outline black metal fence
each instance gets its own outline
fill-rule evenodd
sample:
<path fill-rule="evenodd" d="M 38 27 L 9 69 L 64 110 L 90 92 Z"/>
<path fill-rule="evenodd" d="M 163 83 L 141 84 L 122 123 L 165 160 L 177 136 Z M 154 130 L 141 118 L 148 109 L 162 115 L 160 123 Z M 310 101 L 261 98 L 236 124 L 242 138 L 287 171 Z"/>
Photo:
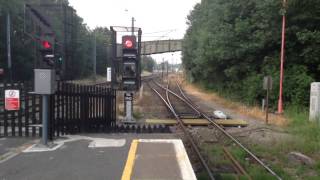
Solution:
<path fill-rule="evenodd" d="M 58 83 L 58 86 L 56 94 L 50 97 L 50 126 L 49 126 L 51 134 L 57 136 L 71 133 L 92 132 L 106 132 L 115 125 L 116 117 L 116 92 L 110 88 L 95 86 L 89 86 L 79 85 L 68 83 Z"/>
<path fill-rule="evenodd" d="M 106 87 L 88 86 L 69 83 L 59 82 L 56 93 L 49 98 L 49 137 L 52 138 L 60 135 L 87 132 L 105 132 L 115 126 L 116 116 L 116 91 Z M 42 106 L 42 96 L 31 93 L 33 87 L 33 83 L 2 83 L 0 86 L 0 137 L 17 136 L 41 136 L 42 130 L 42 122 L 41 118 Z M 7 89 L 11 89 L 20 90 L 20 110 L 16 111 L 5 111 L 4 91 Z"/>
<path fill-rule="evenodd" d="M 17 83 L 1 83 L 0 86 L 0 136 L 34 136 L 41 135 L 42 130 L 40 125 L 41 123 L 41 117 L 42 105 L 41 96 L 29 93 L 32 89 L 32 83 L 23 83 L 19 82 Z M 16 111 L 5 111 L 5 89 L 20 90 L 20 110 Z"/>

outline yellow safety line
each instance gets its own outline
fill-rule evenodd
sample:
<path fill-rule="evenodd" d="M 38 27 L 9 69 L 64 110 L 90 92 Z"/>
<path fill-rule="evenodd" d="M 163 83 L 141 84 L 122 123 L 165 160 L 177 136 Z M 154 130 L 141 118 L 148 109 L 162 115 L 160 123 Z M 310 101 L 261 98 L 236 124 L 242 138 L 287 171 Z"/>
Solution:
<path fill-rule="evenodd" d="M 131 146 L 129 151 L 128 156 L 124 170 L 122 176 L 121 180 L 129 180 L 131 179 L 132 169 L 133 171 L 135 157 L 138 144 L 139 141 L 137 140 L 133 140 L 131 144 Z"/>

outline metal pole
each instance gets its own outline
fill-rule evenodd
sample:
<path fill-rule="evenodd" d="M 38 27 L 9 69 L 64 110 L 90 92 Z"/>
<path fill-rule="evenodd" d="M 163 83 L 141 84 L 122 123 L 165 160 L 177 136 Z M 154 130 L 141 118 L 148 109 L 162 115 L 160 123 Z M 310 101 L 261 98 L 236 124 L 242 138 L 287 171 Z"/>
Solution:
<path fill-rule="evenodd" d="M 111 37 L 111 44 L 112 42 L 111 47 L 111 86 L 113 90 L 114 88 L 114 87 L 117 83 L 116 73 L 116 69 L 117 53 L 117 42 L 116 44 L 117 38 L 117 32 L 113 29 L 112 25 L 110 28 L 112 36 Z"/>
<path fill-rule="evenodd" d="M 171 72 L 173 72 L 173 67 L 174 61 L 173 54 L 172 52 L 172 56 L 171 63 L 172 61 L 171 68 Z"/>
<path fill-rule="evenodd" d="M 164 66 L 164 57 L 162 60 L 162 72 L 161 70 L 162 74 L 162 78 L 163 80 L 163 76 Z"/>
<path fill-rule="evenodd" d="M 67 43 L 67 35 L 68 31 L 67 26 L 67 8 L 65 4 L 61 4 L 62 8 L 62 18 L 64 19 L 63 24 L 63 45 L 62 43 L 63 49 L 63 59 L 64 59 L 62 63 L 63 63 L 62 65 L 63 77 L 66 78 L 70 78 L 71 73 L 66 70 L 69 68 L 70 60 L 68 55 L 69 51 Z"/>
<path fill-rule="evenodd" d="M 283 87 L 283 76 L 284 72 L 283 71 L 285 55 L 285 39 L 286 23 L 286 19 L 285 12 L 283 13 L 282 22 L 282 38 L 281 51 L 281 55 L 280 72 L 280 87 L 279 91 L 278 108 L 278 113 L 283 113 L 283 103 L 282 99 Z M 283 0 L 283 7 L 285 10 L 286 6 L 286 0 Z"/>
<path fill-rule="evenodd" d="M 169 79 L 169 61 L 165 61 L 167 62 L 167 79 Z"/>
<path fill-rule="evenodd" d="M 11 31 L 10 26 L 11 24 L 10 15 L 11 14 L 7 13 L 7 64 L 9 76 L 10 83 L 12 80 L 12 69 L 11 54 Z"/>
<path fill-rule="evenodd" d="M 138 72 L 137 76 L 139 77 L 137 77 L 139 82 L 138 85 L 140 88 L 142 83 L 141 82 L 141 40 L 142 32 L 141 28 L 139 28 L 138 33 L 138 53 L 137 60 Z"/>
<path fill-rule="evenodd" d="M 132 35 L 134 35 L 134 21 L 135 21 L 134 17 L 132 17 Z"/>
<path fill-rule="evenodd" d="M 93 72 L 95 78 L 96 76 L 96 35 L 94 31 L 94 35 L 93 50 Z"/>
<path fill-rule="evenodd" d="M 268 114 L 269 108 L 268 110 L 269 104 L 269 85 L 267 88 L 266 102 L 266 124 L 268 124 Z M 269 83 L 269 78 L 268 80 L 268 85 Z"/>
<path fill-rule="evenodd" d="M 43 95 L 42 98 L 42 109 L 43 107 L 42 116 L 42 141 L 43 145 L 45 145 L 46 147 L 48 140 L 48 101 L 49 95 Z"/>

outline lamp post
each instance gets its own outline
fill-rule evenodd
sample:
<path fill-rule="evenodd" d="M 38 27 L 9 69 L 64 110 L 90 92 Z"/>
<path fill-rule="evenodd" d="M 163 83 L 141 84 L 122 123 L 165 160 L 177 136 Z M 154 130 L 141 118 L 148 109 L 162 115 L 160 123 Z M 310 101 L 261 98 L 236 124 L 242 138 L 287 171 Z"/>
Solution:
<path fill-rule="evenodd" d="M 278 112 L 279 114 L 283 113 L 283 103 L 282 99 L 283 89 L 283 70 L 285 55 L 285 40 L 286 22 L 286 10 L 285 12 L 287 0 L 283 0 L 283 7 L 284 11 L 282 17 L 282 34 L 281 51 L 280 68 L 280 86 L 279 91 L 278 108 Z"/>
<path fill-rule="evenodd" d="M 173 58 L 174 54 L 172 52 L 171 56 L 172 54 L 171 63 L 172 63 L 171 66 L 171 71 L 173 74 L 174 70 L 174 56 Z"/>
<path fill-rule="evenodd" d="M 96 78 L 97 70 L 96 72 L 97 62 L 97 46 L 96 33 L 97 32 L 93 31 L 93 53 L 92 51 L 93 55 L 92 53 L 93 59 L 92 57 L 93 61 L 93 72 L 94 78 Z"/>
<path fill-rule="evenodd" d="M 132 23 L 131 21 L 132 25 L 131 29 L 132 27 L 132 37 L 134 34 L 134 26 L 135 18 L 133 16 L 131 19 Z"/>
<path fill-rule="evenodd" d="M 134 24 L 134 23 L 136 20 L 132 15 L 131 20 L 131 32 L 133 37 L 134 33 L 134 29 L 135 31 Z M 129 16 L 129 10 L 127 9 L 125 9 L 126 14 Z"/>
<path fill-rule="evenodd" d="M 11 50 L 11 20 L 9 12 L 7 14 L 7 63 L 9 75 L 9 80 L 11 84 L 12 78 L 12 67 Z"/>

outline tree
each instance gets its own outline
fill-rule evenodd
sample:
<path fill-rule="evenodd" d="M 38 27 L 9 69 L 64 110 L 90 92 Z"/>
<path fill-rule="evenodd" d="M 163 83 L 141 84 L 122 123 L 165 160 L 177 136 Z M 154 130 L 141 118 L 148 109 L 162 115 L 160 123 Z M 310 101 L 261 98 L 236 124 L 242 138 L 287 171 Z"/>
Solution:
<path fill-rule="evenodd" d="M 155 66 L 156 63 L 154 59 L 150 56 L 143 56 L 141 59 L 141 69 L 145 71 L 152 72 L 153 72 L 153 70 Z"/>
<path fill-rule="evenodd" d="M 96 37 L 97 56 L 97 73 L 101 75 L 105 75 L 106 74 L 106 70 L 109 65 L 110 68 L 111 64 L 111 59 L 109 58 L 110 56 L 108 50 L 109 45 L 111 44 L 110 33 L 109 29 L 101 27 L 98 27 L 93 30 L 92 35 L 93 33 Z"/>
<path fill-rule="evenodd" d="M 196 5 L 194 9 L 188 17 L 188 29 L 184 38 L 183 55 L 183 65 L 189 79 L 199 82 L 203 82 L 206 86 L 249 103 L 255 103 L 265 94 L 260 86 L 264 75 L 273 75 L 274 82 L 278 82 L 279 74 L 279 59 L 281 39 L 281 12 L 283 12 L 281 1 L 275 0 L 202 0 L 200 4 Z M 285 102 L 293 102 L 297 104 L 307 104 L 309 83 L 320 78 L 315 75 L 319 73 L 319 54 L 320 50 L 319 41 L 319 1 L 303 1 L 293 0 L 289 2 L 287 10 L 288 23 L 287 32 L 287 40 L 285 69 L 284 94 Z M 278 83 L 275 83 L 272 99 L 276 101 L 278 93 Z"/>
<path fill-rule="evenodd" d="M 58 44 L 55 51 L 62 62 L 67 64 L 67 69 L 68 79 L 77 79 L 92 74 L 92 43 L 93 31 L 97 37 L 97 70 L 99 74 L 105 74 L 108 58 L 107 47 L 110 41 L 109 30 L 106 28 L 97 28 L 92 31 L 84 24 L 83 19 L 77 15 L 70 17 L 70 12 L 68 18 L 73 18 L 72 32 L 70 33 L 70 27 L 68 27 L 70 36 L 65 37 L 63 33 L 66 33 L 64 26 L 65 20 L 60 10 L 46 8 L 43 15 L 48 19 L 53 28 Z M 36 39 L 32 38 L 24 32 L 24 3 L 35 4 L 43 3 L 46 4 L 59 5 L 64 4 L 68 6 L 68 0 L 62 0 L 0 0 L 0 26 L 5 27 L 7 14 L 10 13 L 11 17 L 12 53 L 12 62 L 13 76 L 15 80 L 31 80 L 33 77 L 33 70 L 41 60 L 37 48 L 39 47 L 39 43 Z M 7 67 L 6 54 L 7 49 L 6 42 L 6 28 L 1 28 L 0 29 L 0 67 L 3 68 Z M 66 53 L 67 51 L 70 55 L 67 57 Z M 67 46 L 67 50 L 62 48 Z"/>

